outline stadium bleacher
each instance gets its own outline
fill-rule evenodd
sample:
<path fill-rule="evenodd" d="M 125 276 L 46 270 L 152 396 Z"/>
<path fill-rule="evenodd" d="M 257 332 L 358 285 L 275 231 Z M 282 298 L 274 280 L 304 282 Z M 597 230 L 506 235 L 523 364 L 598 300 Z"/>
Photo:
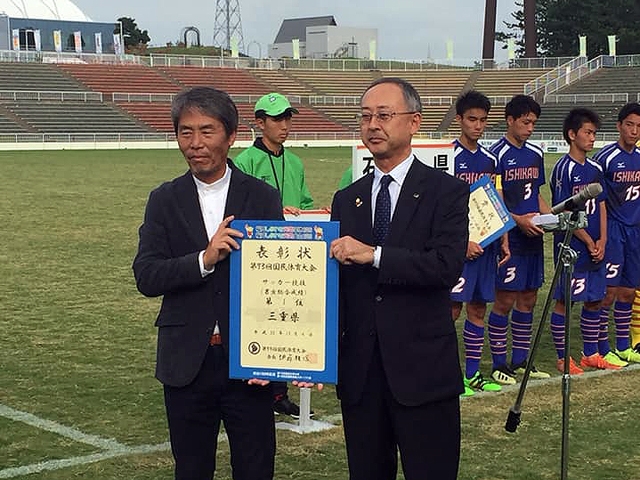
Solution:
<path fill-rule="evenodd" d="M 399 76 L 411 82 L 422 96 L 424 105 L 421 132 L 444 132 L 449 136 L 457 134 L 453 104 L 460 93 L 471 88 L 479 89 L 493 100 L 487 131 L 504 129 L 503 104 L 514 94 L 523 92 L 524 84 L 549 70 L 519 68 L 484 70 L 472 70 L 465 68 L 451 68 L 436 70 L 326 70 L 282 69 L 274 70 L 219 67 L 151 67 L 139 64 L 118 65 L 94 64 L 0 63 L 0 133 L 111 132 L 150 132 L 171 133 L 173 129 L 169 115 L 171 97 L 184 88 L 197 85 L 208 85 L 228 91 L 235 99 L 240 112 L 240 132 L 249 132 L 253 124 L 253 104 L 259 95 L 272 91 L 278 91 L 290 97 L 300 112 L 293 125 L 293 131 L 312 139 L 316 134 L 357 132 L 358 126 L 355 119 L 360 95 L 372 81 L 383 76 Z M 635 101 L 640 88 L 640 67 L 601 68 L 553 94 L 560 96 L 543 105 L 543 113 L 537 126 L 537 132 L 559 132 L 566 111 L 578 105 L 595 109 L 603 118 L 603 131 L 615 131 L 615 114 L 623 102 L 567 100 L 568 96 L 583 94 L 623 93 Z"/>

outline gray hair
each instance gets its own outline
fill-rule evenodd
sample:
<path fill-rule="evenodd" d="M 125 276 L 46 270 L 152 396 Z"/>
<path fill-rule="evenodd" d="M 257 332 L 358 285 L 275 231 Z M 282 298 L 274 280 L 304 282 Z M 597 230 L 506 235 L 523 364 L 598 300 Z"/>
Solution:
<path fill-rule="evenodd" d="M 175 133 L 177 134 L 179 121 L 184 112 L 190 110 L 196 110 L 221 122 L 228 136 L 237 131 L 238 125 L 238 113 L 237 108 L 233 101 L 226 92 L 209 87 L 195 87 L 181 92 L 174 97 L 171 108 L 171 114 Z"/>
<path fill-rule="evenodd" d="M 422 107 L 420 97 L 418 93 L 411 83 L 399 77 L 383 77 L 376 80 L 369 85 L 361 97 L 361 101 L 364 96 L 369 90 L 378 85 L 388 83 L 397 85 L 402 91 L 406 106 L 408 111 L 421 113 Z"/>

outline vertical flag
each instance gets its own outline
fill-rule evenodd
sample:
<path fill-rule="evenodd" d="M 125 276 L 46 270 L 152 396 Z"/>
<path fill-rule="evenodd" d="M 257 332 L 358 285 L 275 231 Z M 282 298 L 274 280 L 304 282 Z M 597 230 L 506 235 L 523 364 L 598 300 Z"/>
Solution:
<path fill-rule="evenodd" d="M 53 33 L 53 39 L 55 51 L 59 53 L 62 51 L 62 35 L 60 30 L 54 30 Z"/>
<path fill-rule="evenodd" d="M 114 53 L 119 56 L 123 54 L 122 44 L 120 34 L 114 33 L 113 35 Z"/>
<path fill-rule="evenodd" d="M 610 56 L 616 56 L 616 35 L 608 35 L 608 39 L 609 53 Z"/>
<path fill-rule="evenodd" d="M 369 59 L 373 61 L 374 60 L 376 60 L 377 56 L 377 43 L 375 39 L 371 39 L 369 42 Z"/>
<path fill-rule="evenodd" d="M 41 50 L 41 30 L 37 29 L 33 31 L 34 37 L 35 50 L 38 52 L 42 51 Z"/>
<path fill-rule="evenodd" d="M 236 58 L 238 58 L 238 40 L 235 36 L 230 39 L 231 57 Z"/>
<path fill-rule="evenodd" d="M 20 48 L 19 29 L 12 29 L 12 41 L 13 49 L 15 50 L 19 50 Z"/>
<path fill-rule="evenodd" d="M 586 57 L 587 55 L 587 37 L 583 35 L 579 35 L 579 56 L 582 57 Z"/>
<path fill-rule="evenodd" d="M 292 39 L 292 56 L 294 60 L 299 60 L 300 58 L 300 43 L 299 39 L 295 38 L 296 39 Z"/>
<path fill-rule="evenodd" d="M 446 45 L 446 56 L 447 60 L 453 60 L 454 57 L 453 42 L 452 40 L 447 40 Z"/>
<path fill-rule="evenodd" d="M 507 41 L 508 59 L 510 60 L 514 60 L 515 58 L 515 39 L 510 37 Z"/>
<path fill-rule="evenodd" d="M 96 54 L 102 54 L 102 34 L 101 32 L 97 32 L 94 34 L 95 38 L 95 48 Z"/>
<path fill-rule="evenodd" d="M 82 36 L 81 31 L 76 31 L 74 32 L 74 36 L 75 52 L 78 53 L 82 53 Z"/>

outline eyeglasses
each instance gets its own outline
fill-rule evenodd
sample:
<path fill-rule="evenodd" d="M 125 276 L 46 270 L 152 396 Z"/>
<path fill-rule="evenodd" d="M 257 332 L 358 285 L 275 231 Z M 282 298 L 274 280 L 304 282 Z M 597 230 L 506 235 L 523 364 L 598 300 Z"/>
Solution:
<path fill-rule="evenodd" d="M 391 119 L 397 115 L 401 115 L 414 114 L 419 113 L 414 111 L 408 111 L 406 112 L 386 112 L 364 113 L 359 113 L 355 115 L 356 120 L 361 124 L 367 124 L 371 122 L 372 118 L 375 118 L 380 123 L 388 123 Z"/>

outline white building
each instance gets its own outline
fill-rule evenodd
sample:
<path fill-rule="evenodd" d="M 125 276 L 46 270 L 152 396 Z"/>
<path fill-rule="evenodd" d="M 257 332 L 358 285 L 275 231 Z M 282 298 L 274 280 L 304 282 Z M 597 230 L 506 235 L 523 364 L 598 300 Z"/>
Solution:
<path fill-rule="evenodd" d="M 324 16 L 293 19 L 285 19 L 282 23 L 274 43 L 269 45 L 269 57 L 273 58 L 294 57 L 294 40 L 299 41 L 299 58 L 370 58 L 373 48 L 373 56 L 376 56 L 378 33 L 376 28 L 343 27 L 338 26 L 333 16 Z"/>

